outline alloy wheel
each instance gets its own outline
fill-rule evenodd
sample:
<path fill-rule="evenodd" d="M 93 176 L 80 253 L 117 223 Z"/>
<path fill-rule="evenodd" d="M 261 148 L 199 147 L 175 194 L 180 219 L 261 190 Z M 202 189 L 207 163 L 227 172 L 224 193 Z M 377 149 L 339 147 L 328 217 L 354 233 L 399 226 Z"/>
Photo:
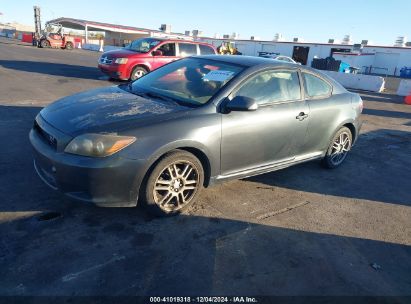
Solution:
<path fill-rule="evenodd" d="M 137 69 L 133 74 L 133 75 L 132 79 L 135 80 L 140 78 L 146 74 L 142 69 Z"/>
<path fill-rule="evenodd" d="M 339 165 L 343 162 L 347 155 L 351 147 L 351 139 L 350 135 L 346 132 L 342 132 L 334 141 L 333 143 L 331 152 L 330 157 L 330 161 L 334 166 L 338 166 Z"/>
<path fill-rule="evenodd" d="M 190 161 L 177 161 L 166 167 L 156 179 L 153 190 L 153 195 L 155 203 L 163 210 L 167 212 L 172 212 L 177 211 L 185 207 L 192 200 L 199 188 L 200 184 L 200 177 L 197 168 Z"/>

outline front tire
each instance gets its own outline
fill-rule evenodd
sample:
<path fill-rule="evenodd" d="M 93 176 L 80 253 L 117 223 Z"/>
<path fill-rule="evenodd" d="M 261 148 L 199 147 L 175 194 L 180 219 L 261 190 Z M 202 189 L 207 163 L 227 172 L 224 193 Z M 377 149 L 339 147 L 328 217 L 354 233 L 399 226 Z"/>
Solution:
<path fill-rule="evenodd" d="M 50 44 L 47 40 L 43 39 L 45 40 L 41 40 L 40 43 L 41 48 L 49 48 L 50 46 Z"/>
<path fill-rule="evenodd" d="M 338 131 L 333 138 L 327 151 L 326 155 L 322 161 L 322 164 L 327 168 L 332 169 L 336 168 L 342 164 L 346 157 L 352 146 L 352 134 L 349 128 L 345 127 L 341 127 Z"/>
<path fill-rule="evenodd" d="M 149 72 L 143 67 L 139 66 L 136 66 L 132 71 L 130 76 L 130 80 L 133 81 L 140 78 Z"/>
<path fill-rule="evenodd" d="M 194 202 L 200 191 L 203 185 L 204 179 L 204 172 L 200 161 L 193 155 L 185 151 L 176 150 L 165 155 L 156 165 L 150 173 L 140 194 L 143 206 L 152 214 L 158 216 L 166 216 L 178 214 Z"/>

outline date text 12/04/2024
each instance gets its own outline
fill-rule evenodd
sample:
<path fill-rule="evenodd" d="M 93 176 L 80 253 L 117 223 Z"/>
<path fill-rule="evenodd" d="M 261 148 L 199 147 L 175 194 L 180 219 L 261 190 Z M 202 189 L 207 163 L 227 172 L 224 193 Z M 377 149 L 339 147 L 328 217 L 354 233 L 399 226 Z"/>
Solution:
<path fill-rule="evenodd" d="M 241 296 L 239 297 L 150 297 L 150 303 L 258 303 L 257 299 L 253 297 L 245 297 Z"/>

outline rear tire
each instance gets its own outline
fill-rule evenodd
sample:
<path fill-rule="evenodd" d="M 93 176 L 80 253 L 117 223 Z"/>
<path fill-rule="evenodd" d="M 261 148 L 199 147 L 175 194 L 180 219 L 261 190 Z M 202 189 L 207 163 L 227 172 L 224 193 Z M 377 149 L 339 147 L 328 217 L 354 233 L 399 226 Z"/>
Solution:
<path fill-rule="evenodd" d="M 146 210 L 153 215 L 162 217 L 166 216 L 177 215 L 193 203 L 198 195 L 203 185 L 204 179 L 204 172 L 200 161 L 195 156 L 188 152 L 179 150 L 175 150 L 165 155 L 155 166 L 146 179 L 140 192 L 141 203 Z"/>
<path fill-rule="evenodd" d="M 71 42 L 67 42 L 65 48 L 67 50 L 72 50 L 73 48 L 73 44 Z"/>
<path fill-rule="evenodd" d="M 349 128 L 343 127 L 337 131 L 332 140 L 325 156 L 322 161 L 323 166 L 327 168 L 332 169 L 336 168 L 341 165 L 344 161 L 346 157 L 352 146 L 352 134 Z"/>
<path fill-rule="evenodd" d="M 148 73 L 147 69 L 143 68 L 145 67 L 138 66 L 136 67 L 134 67 L 130 75 L 130 80 L 133 81 L 140 78 L 146 74 Z"/>

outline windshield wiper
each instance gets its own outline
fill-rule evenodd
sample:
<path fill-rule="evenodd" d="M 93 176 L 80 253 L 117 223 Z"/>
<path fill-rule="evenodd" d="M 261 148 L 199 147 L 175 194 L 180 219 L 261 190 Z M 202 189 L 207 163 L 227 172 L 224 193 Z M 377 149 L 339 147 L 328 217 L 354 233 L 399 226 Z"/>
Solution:
<path fill-rule="evenodd" d="M 170 101 L 174 102 L 179 104 L 179 100 L 175 99 L 171 97 L 165 96 L 151 92 L 136 91 L 132 89 L 132 82 L 127 83 L 128 91 L 133 94 L 141 97 L 158 99 L 169 102 Z"/>
<path fill-rule="evenodd" d="M 179 104 L 179 102 L 178 100 L 171 97 L 165 96 L 151 92 L 144 92 L 143 94 L 144 96 L 153 98 L 158 99 L 165 101 L 171 101 Z"/>

